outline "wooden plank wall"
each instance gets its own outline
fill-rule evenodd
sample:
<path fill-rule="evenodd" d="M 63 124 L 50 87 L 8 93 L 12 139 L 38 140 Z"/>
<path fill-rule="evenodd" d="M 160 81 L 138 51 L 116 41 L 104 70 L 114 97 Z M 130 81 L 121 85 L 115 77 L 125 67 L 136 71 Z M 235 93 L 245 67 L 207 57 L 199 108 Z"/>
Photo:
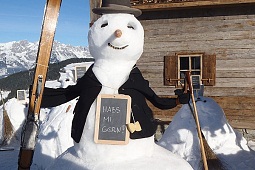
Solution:
<path fill-rule="evenodd" d="M 255 1 L 253 0 L 170 0 L 172 1 L 166 0 L 149 0 L 151 1 L 143 0 L 144 1 L 136 0 L 131 0 L 131 4 L 135 5 L 133 7 L 145 10 L 153 9 L 154 10 L 159 10 L 173 8 L 185 8 L 196 7 L 200 7 L 211 6 L 209 7 L 216 6 L 229 5 L 234 4 L 236 5 L 254 3 Z"/>
<path fill-rule="evenodd" d="M 218 103 L 223 110 L 228 121 L 234 128 L 243 129 L 255 129 L 255 108 L 254 97 L 235 97 L 237 96 L 229 97 L 217 97 L 213 96 L 215 97 L 210 97 L 212 98 Z M 148 103 L 149 105 L 153 110 L 155 118 L 164 121 L 168 122 L 171 121 L 174 116 L 182 106 L 183 105 L 178 105 L 176 108 L 168 110 L 162 110 L 155 108 L 149 101 Z"/>
<path fill-rule="evenodd" d="M 155 19 L 148 19 L 151 14 L 147 13 L 144 19 L 140 20 L 145 29 L 145 37 L 144 52 L 137 65 L 138 65 L 145 78 L 149 80 L 151 87 L 155 90 L 158 95 L 173 95 L 174 87 L 163 86 L 163 60 L 165 55 L 173 55 L 179 52 L 204 52 L 207 54 L 216 54 L 216 85 L 213 87 L 205 87 L 205 96 L 213 97 L 223 108 L 227 117 L 235 127 L 249 127 L 255 129 L 253 124 L 255 115 L 255 14 L 221 15 L 186 17 L 174 17 Z M 165 116 L 165 113 L 153 108 L 156 116 L 163 119 L 167 118 L 170 119 L 178 109 L 171 111 L 170 118 Z M 162 13 L 165 11 L 159 11 Z M 168 12 L 166 16 L 170 14 Z"/>

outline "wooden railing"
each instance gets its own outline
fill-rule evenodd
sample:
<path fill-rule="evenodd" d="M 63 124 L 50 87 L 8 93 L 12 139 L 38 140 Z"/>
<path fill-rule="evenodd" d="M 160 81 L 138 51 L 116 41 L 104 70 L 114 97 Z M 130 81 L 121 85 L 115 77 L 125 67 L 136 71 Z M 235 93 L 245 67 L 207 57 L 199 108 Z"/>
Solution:
<path fill-rule="evenodd" d="M 242 4 L 249 4 L 254 3 L 255 5 L 255 0 L 131 0 L 131 5 L 135 8 L 137 8 L 143 10 L 153 10 L 171 8 L 175 8 L 194 7 L 213 6 L 225 5 Z"/>

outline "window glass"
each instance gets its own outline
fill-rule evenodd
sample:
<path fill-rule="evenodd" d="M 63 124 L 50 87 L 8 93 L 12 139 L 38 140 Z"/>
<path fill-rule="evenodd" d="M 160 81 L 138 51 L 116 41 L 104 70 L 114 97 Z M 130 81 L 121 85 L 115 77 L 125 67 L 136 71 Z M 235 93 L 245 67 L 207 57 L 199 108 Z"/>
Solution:
<path fill-rule="evenodd" d="M 180 69 L 183 70 L 189 70 L 189 57 L 180 57 Z"/>
<path fill-rule="evenodd" d="M 200 56 L 194 56 L 196 57 L 191 57 L 191 69 L 200 69 Z"/>
<path fill-rule="evenodd" d="M 180 83 L 183 84 L 184 83 L 185 75 L 186 71 L 180 71 L 180 80 L 181 78 Z"/>

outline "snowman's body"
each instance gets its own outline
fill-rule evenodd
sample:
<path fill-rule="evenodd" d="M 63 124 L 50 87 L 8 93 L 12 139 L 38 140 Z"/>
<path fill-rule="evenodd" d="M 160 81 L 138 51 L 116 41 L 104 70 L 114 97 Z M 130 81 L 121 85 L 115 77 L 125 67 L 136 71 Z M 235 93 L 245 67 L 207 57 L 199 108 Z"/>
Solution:
<path fill-rule="evenodd" d="M 96 169 L 100 170 L 141 169 L 151 170 L 158 169 L 172 169 L 176 170 L 179 169 L 186 170 L 191 169 L 190 165 L 181 158 L 155 144 L 153 136 L 152 137 L 130 140 L 128 144 L 124 145 L 120 145 L 98 144 L 94 142 L 95 116 L 96 106 L 96 102 L 95 100 L 89 111 L 83 131 L 83 133 L 79 143 L 76 143 L 58 158 L 52 168 L 63 169 Z M 143 41 L 144 33 L 143 28 L 138 20 L 132 14 L 105 14 L 94 23 L 89 33 L 89 43 L 90 51 L 95 60 L 92 70 L 96 77 L 102 85 L 101 94 L 118 94 L 119 87 L 125 83 L 129 77 L 130 73 L 143 51 Z M 64 162 L 70 162 L 68 165 Z"/>

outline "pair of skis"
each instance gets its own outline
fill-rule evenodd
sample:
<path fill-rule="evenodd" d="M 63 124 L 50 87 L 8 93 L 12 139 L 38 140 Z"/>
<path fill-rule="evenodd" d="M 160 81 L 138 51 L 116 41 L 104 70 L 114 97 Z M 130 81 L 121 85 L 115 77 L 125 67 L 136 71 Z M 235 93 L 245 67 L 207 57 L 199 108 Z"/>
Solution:
<path fill-rule="evenodd" d="M 49 62 L 51 54 L 58 17 L 61 4 L 61 0 L 47 0 L 46 3 L 42 28 L 37 57 L 36 66 L 32 88 L 32 91 L 30 95 L 29 107 L 26 120 L 22 130 L 21 141 L 21 145 L 19 154 L 18 167 L 19 170 L 29 170 L 32 163 L 33 156 L 38 133 L 39 129 L 39 120 L 41 101 L 47 74 Z"/>

